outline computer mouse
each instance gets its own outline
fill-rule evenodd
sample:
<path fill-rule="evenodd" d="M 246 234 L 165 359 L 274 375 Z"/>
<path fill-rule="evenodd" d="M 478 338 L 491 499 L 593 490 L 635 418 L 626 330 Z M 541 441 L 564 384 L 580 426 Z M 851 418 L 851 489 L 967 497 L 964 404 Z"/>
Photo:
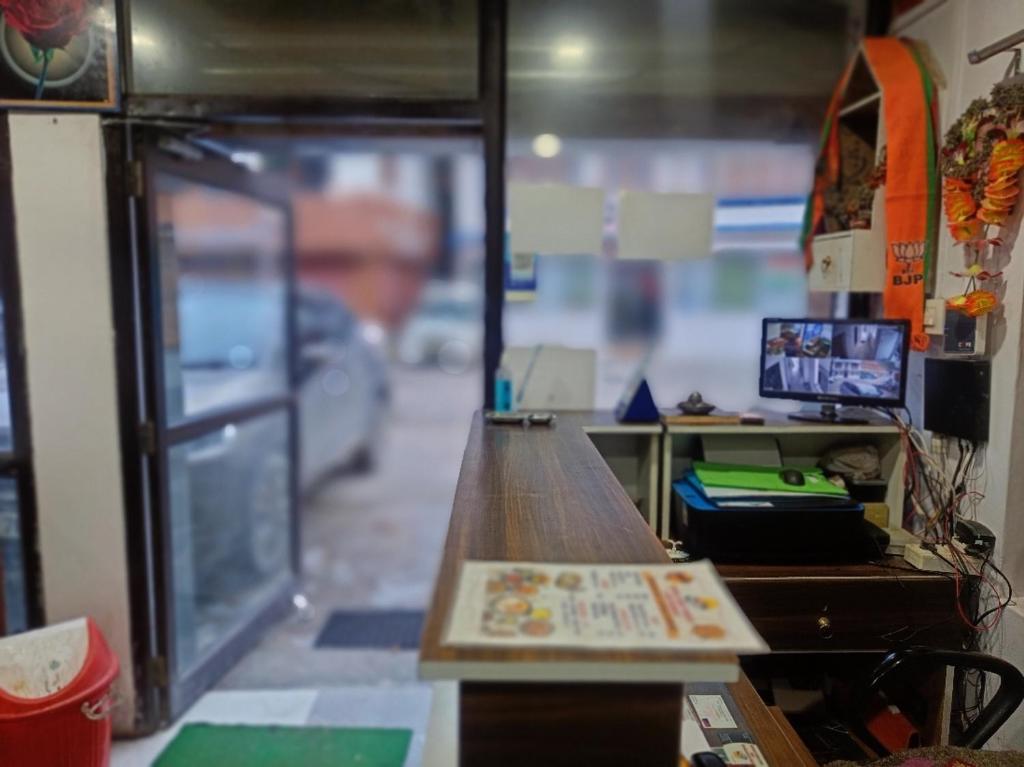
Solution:
<path fill-rule="evenodd" d="M 779 474 L 780 477 L 785 484 L 796 486 L 803 486 L 806 482 L 803 472 L 797 469 L 784 469 Z"/>

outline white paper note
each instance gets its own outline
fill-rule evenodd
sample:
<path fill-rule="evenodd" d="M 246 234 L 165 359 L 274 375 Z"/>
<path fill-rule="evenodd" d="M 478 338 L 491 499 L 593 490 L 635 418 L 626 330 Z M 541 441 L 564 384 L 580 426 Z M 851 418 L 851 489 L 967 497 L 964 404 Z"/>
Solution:
<path fill-rule="evenodd" d="M 719 695 L 690 695 L 689 699 L 697 718 L 704 728 L 713 729 L 736 729 L 737 725 L 728 708 L 723 697 Z"/>
<path fill-rule="evenodd" d="M 689 761 L 695 753 L 710 751 L 711 748 L 691 707 L 684 699 L 683 710 L 683 719 L 681 731 L 681 755 Z"/>
<path fill-rule="evenodd" d="M 672 260 L 704 258 L 710 255 L 715 201 L 711 194 L 671 194 L 625 191 L 620 196 L 618 228 L 618 256 L 624 259 L 643 259 Z"/>
<path fill-rule="evenodd" d="M 508 186 L 508 198 L 512 252 L 557 255 L 601 254 L 603 250 L 604 196 L 603 189 L 551 184 L 513 184 Z"/>
<path fill-rule="evenodd" d="M 731 743 L 723 746 L 723 750 L 726 755 L 726 763 L 730 765 L 752 765 L 752 767 L 769 767 L 760 749 L 756 744 L 746 743 Z"/>
<path fill-rule="evenodd" d="M 516 408 L 526 410 L 594 409 L 595 403 L 596 368 L 597 355 L 593 349 L 577 349 L 561 346 L 542 345 L 538 347 L 506 347 L 502 357 L 502 364 L 512 375 L 515 388 Z"/>

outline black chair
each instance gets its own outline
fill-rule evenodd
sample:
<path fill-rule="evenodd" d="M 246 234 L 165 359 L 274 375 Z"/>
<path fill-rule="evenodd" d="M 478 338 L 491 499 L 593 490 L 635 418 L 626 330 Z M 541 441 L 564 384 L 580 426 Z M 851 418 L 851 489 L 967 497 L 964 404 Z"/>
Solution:
<path fill-rule="evenodd" d="M 856 704 L 857 714 L 862 715 L 870 701 L 880 693 L 885 682 L 898 672 L 909 671 L 936 671 L 950 667 L 966 670 L 977 670 L 995 674 L 999 679 L 999 689 L 964 733 L 951 733 L 951 744 L 969 749 L 980 749 L 1016 710 L 1024 699 L 1024 674 L 1008 662 L 982 652 L 939 650 L 923 647 L 913 647 L 890 652 L 875 669 L 869 682 L 858 697 Z M 882 757 L 891 753 L 869 733 L 861 720 L 857 720 L 856 733 Z"/>

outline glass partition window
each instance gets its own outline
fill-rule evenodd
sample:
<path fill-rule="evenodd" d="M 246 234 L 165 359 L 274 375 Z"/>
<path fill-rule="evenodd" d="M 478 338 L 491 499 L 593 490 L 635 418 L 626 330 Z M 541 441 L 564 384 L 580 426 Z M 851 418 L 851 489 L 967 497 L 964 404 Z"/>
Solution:
<path fill-rule="evenodd" d="M 10 404 L 10 392 L 5 335 L 3 331 L 4 305 L 0 299 L 0 453 L 10 453 L 13 448 L 13 435 Z"/>
<path fill-rule="evenodd" d="M 285 214 L 282 210 L 249 197 L 162 175 L 156 183 L 159 261 L 161 270 L 167 419 L 169 424 L 213 410 L 284 394 L 287 388 Z"/>
<path fill-rule="evenodd" d="M 28 629 L 26 597 L 25 571 L 20 524 L 18 496 L 15 480 L 8 478 L 0 477 L 0 565 L 2 593 L 2 601 L 4 608 L 4 621 L 8 635 Z"/>
<path fill-rule="evenodd" d="M 536 291 L 531 300 L 507 302 L 503 319 L 507 346 L 554 344 L 597 350 L 596 407 L 612 408 L 636 369 L 647 359 L 646 371 L 658 404 L 670 408 L 696 389 L 719 407 L 743 410 L 757 405 L 760 320 L 769 315 L 802 316 L 808 310 L 803 256 L 797 244 L 804 202 L 812 174 L 812 146 L 749 142 L 644 140 L 575 143 L 566 139 L 556 162 L 540 163 L 526 142 L 512 142 L 508 162 L 509 183 L 557 182 L 606 189 L 606 217 L 603 253 L 595 255 L 539 256 L 536 260 Z M 663 192 L 704 192 L 716 196 L 711 250 L 702 258 L 676 261 L 617 260 L 617 192 L 624 188 Z"/>
<path fill-rule="evenodd" d="M 230 424 L 190 442 L 179 444 L 169 451 L 171 554 L 173 558 L 175 647 L 178 673 L 186 673 L 269 600 L 290 575 L 290 489 L 291 459 L 288 447 L 288 415 L 284 411 L 237 424 Z"/>
<path fill-rule="evenodd" d="M 648 0 L 516 0 L 509 4 L 509 127 L 511 137 L 553 134 L 564 138 L 701 138 L 799 140 L 815 138 L 831 93 L 864 23 L 866 0 Z"/>
<path fill-rule="evenodd" d="M 539 255 L 536 260 L 536 291 L 506 302 L 503 321 L 506 347 L 554 344 L 594 349 L 597 354 L 596 407 L 611 408 L 643 362 L 658 405 L 671 408 L 695 389 L 719 407 L 736 411 L 757 405 L 760 319 L 774 313 L 800 317 L 807 311 L 806 282 L 798 240 L 806 196 L 810 188 L 819 122 L 863 18 L 864 2 L 849 0 L 810 4 L 791 0 L 641 0 L 625 4 L 582 0 L 521 0 L 510 4 L 507 182 L 602 188 L 605 194 L 603 242 L 599 253 L 576 256 Z M 712 244 L 705 254 L 679 261 L 618 260 L 618 200 L 622 191 L 708 194 L 715 198 Z"/>
<path fill-rule="evenodd" d="M 315 96 L 438 98 L 475 98 L 477 85 L 477 0 L 392 0 L 374 2 L 305 0 L 286 2 L 264 0 L 130 0 L 133 90 L 140 94 Z"/>
<path fill-rule="evenodd" d="M 14 433 L 12 418 L 11 385 L 8 364 L 4 317 L 4 302 L 0 297 L 0 471 L 4 472 L 0 477 L 0 636 L 19 632 L 28 629 L 28 601 L 22 532 L 22 520 L 17 481 L 18 472 L 25 470 L 15 459 L 15 438 L 21 436 Z"/>

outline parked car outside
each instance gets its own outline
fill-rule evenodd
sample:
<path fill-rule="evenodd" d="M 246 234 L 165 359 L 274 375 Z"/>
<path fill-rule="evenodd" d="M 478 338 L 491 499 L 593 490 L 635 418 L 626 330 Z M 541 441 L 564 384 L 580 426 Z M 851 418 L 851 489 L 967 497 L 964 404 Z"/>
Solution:
<path fill-rule="evenodd" d="M 227 426 L 194 442 L 186 454 L 187 469 L 177 472 L 188 481 L 171 486 L 172 499 L 187 508 L 197 584 L 233 586 L 246 569 L 261 574 L 280 573 L 288 567 L 291 496 L 288 436 L 281 418 L 265 416 Z M 387 407 L 389 389 L 385 362 L 363 326 L 332 294 L 303 287 L 296 294 L 297 376 L 296 380 L 300 491 L 307 492 L 331 474 L 347 468 L 367 469 L 371 464 Z M 279 289 L 237 283 L 182 280 L 179 286 L 182 385 L 185 412 L 198 413 L 205 409 L 254 401 L 284 388 L 285 346 Z M 231 332 L 217 332 L 227 323 Z"/>
<path fill-rule="evenodd" d="M 483 302 L 480 288 L 473 283 L 433 281 L 426 286 L 420 306 L 407 323 L 398 341 L 398 359 L 407 365 L 436 365 L 447 373 L 458 374 L 480 363 L 483 351 Z"/>

